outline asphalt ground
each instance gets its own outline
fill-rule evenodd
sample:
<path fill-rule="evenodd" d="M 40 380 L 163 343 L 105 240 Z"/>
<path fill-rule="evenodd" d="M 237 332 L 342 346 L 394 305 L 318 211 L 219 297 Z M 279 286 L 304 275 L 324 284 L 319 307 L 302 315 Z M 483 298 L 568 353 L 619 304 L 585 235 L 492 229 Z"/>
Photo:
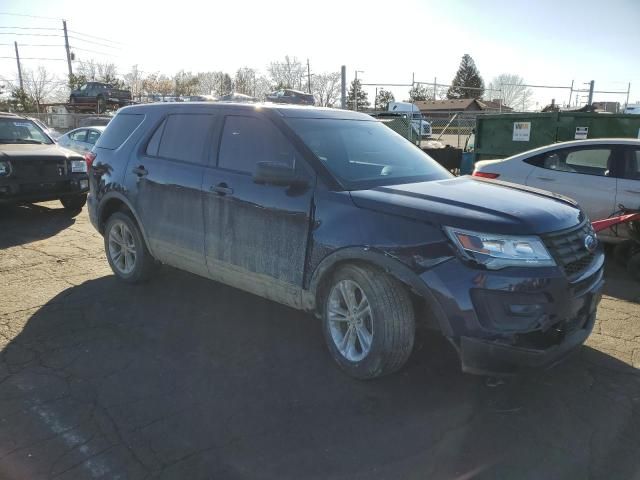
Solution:
<path fill-rule="evenodd" d="M 586 346 L 553 370 L 529 374 L 512 383 L 496 386 L 485 378 L 461 374 L 455 352 L 440 335 L 419 330 L 415 350 L 406 367 L 394 375 L 365 383 L 349 378 L 336 367 L 326 351 L 319 323 L 313 317 L 226 286 L 165 266 L 148 285 L 128 286 L 114 279 L 104 257 L 102 238 L 92 229 L 85 211 L 73 218 L 52 202 L 35 206 L 1 207 L 0 216 L 0 479 L 146 479 L 471 479 L 640 479 L 640 285 L 629 278 L 624 269 L 608 261 L 605 295 L 598 312 L 597 325 Z"/>

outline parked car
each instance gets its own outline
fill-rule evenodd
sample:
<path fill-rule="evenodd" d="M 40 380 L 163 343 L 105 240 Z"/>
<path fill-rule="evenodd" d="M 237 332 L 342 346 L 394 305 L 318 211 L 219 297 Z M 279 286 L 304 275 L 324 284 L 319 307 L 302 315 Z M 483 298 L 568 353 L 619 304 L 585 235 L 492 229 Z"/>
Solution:
<path fill-rule="evenodd" d="M 288 104 L 311 105 L 316 104 L 312 94 L 292 89 L 282 89 L 266 95 L 266 100 L 270 102 Z"/>
<path fill-rule="evenodd" d="M 77 211 L 85 204 L 89 188 L 86 163 L 82 156 L 59 146 L 34 122 L 28 118 L 14 114 L 0 112 L 0 204 L 49 201 L 59 199 L 65 209 Z"/>
<path fill-rule="evenodd" d="M 630 104 L 626 106 L 623 113 L 628 114 L 640 114 L 640 103 L 635 103 L 637 104 Z"/>
<path fill-rule="evenodd" d="M 489 160 L 476 162 L 473 175 L 501 180 L 539 188 L 570 197 L 578 202 L 590 219 L 595 220 L 606 218 L 619 209 L 620 204 L 631 209 L 640 208 L 640 140 L 630 139 L 605 139 L 601 138 L 558 143 L 524 152 L 502 160 Z M 616 243 L 628 238 L 628 231 L 626 225 L 597 234 L 603 241 Z"/>
<path fill-rule="evenodd" d="M 108 105 L 116 105 L 121 106 L 130 104 L 132 99 L 130 90 L 118 89 L 109 84 L 98 82 L 89 82 L 70 93 L 69 104 L 88 103 L 96 103 L 98 113 L 103 112 Z"/>
<path fill-rule="evenodd" d="M 149 279 L 159 261 L 296 308 L 318 314 L 331 356 L 347 373 L 358 378 L 377 377 L 400 369 L 412 352 L 416 320 L 440 330 L 459 350 L 463 371 L 477 373 L 513 373 L 522 368 L 553 364 L 581 344 L 591 332 L 601 294 L 604 258 L 588 220 L 574 201 L 522 186 L 496 183 L 468 176 L 455 178 L 414 145 L 368 115 L 357 112 L 320 108 L 225 103 L 197 104 L 144 104 L 121 109 L 100 138 L 91 154 L 89 210 L 91 222 L 103 236 L 107 260 L 118 279 L 133 283 Z"/>
<path fill-rule="evenodd" d="M 62 135 L 62 133 L 50 127 L 40 120 L 36 118 L 31 117 L 27 117 L 35 123 L 51 138 L 55 140 Z"/>
<path fill-rule="evenodd" d="M 416 134 L 425 139 L 430 139 L 432 135 L 432 128 L 431 123 L 426 120 L 416 104 L 409 102 L 390 102 L 388 106 L 388 111 L 380 113 L 379 116 L 392 115 L 405 115 L 411 119 L 412 126 Z"/>
<path fill-rule="evenodd" d="M 59 137 L 57 142 L 61 146 L 72 150 L 83 155 L 91 150 L 106 127 L 102 126 L 96 126 L 92 127 L 74 129 Z"/>

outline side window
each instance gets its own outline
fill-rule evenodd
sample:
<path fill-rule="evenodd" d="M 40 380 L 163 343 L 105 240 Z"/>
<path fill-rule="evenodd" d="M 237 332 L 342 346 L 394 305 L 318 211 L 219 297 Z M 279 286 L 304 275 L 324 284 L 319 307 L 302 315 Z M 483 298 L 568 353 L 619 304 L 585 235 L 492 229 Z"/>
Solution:
<path fill-rule="evenodd" d="M 220 147 L 218 167 L 252 174 L 255 173 L 257 163 L 263 161 L 275 162 L 285 164 L 291 167 L 295 167 L 295 150 L 287 138 L 273 125 L 264 119 L 254 117 L 228 116 L 225 121 Z"/>
<path fill-rule="evenodd" d="M 77 131 L 70 134 L 69 138 L 74 141 L 85 142 L 86 140 L 86 135 L 87 131 L 84 129 L 82 129 Z"/>
<path fill-rule="evenodd" d="M 94 145 L 100 136 L 100 132 L 96 130 L 89 130 L 87 133 L 87 137 L 86 142 L 92 145 Z"/>
<path fill-rule="evenodd" d="M 163 120 L 159 126 L 156 129 L 147 146 L 146 151 L 146 155 L 151 156 L 158 156 L 158 151 L 162 135 L 167 120 Z"/>
<path fill-rule="evenodd" d="M 204 114 L 174 114 L 168 116 L 165 122 L 164 131 L 161 138 L 158 153 L 159 157 L 184 161 L 195 163 L 206 163 L 207 159 L 204 156 L 204 148 L 213 126 L 215 116 Z"/>
<path fill-rule="evenodd" d="M 625 155 L 624 170 L 622 176 L 624 179 L 640 180 L 640 149 L 628 149 L 625 151 Z"/>
<path fill-rule="evenodd" d="M 612 158 L 612 150 L 608 148 L 597 148 L 593 149 L 565 150 L 559 150 L 548 152 L 526 160 L 526 162 L 536 166 L 542 168 L 564 172 L 603 176 L 608 176 L 610 167 L 610 158 Z"/>

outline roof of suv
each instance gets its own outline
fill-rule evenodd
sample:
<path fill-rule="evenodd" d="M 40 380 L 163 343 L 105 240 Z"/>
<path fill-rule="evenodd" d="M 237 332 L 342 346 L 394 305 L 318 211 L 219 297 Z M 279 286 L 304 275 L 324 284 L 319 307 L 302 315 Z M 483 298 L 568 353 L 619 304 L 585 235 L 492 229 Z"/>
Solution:
<path fill-rule="evenodd" d="M 366 120 L 375 121 L 375 119 L 368 115 L 363 113 L 332 108 L 284 104 L 262 103 L 217 102 L 185 102 L 183 103 L 159 102 L 149 104 L 128 106 L 121 109 L 119 111 L 132 114 L 139 113 L 143 113 L 149 110 L 182 111 L 186 111 L 191 107 L 205 107 L 213 110 L 218 109 L 245 111 L 255 111 L 266 110 L 271 111 L 283 117 L 292 118 L 323 118 L 357 120 Z"/>
<path fill-rule="evenodd" d="M 18 114 L 7 112 L 1 112 L 0 110 L 0 118 L 21 118 L 26 119 L 27 117 Z"/>

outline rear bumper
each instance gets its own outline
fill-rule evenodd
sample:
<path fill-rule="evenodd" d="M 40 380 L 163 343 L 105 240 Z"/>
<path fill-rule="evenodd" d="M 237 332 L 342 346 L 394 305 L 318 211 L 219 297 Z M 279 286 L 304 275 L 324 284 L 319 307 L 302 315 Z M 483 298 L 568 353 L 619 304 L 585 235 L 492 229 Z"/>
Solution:
<path fill-rule="evenodd" d="M 83 194 L 89 192 L 88 182 L 88 178 L 86 174 L 74 174 L 70 176 L 38 181 L 37 179 L 30 181 L 11 179 L 3 179 L 0 183 L 0 204 L 4 204 L 28 202 L 38 202 L 56 200 L 66 196 Z"/>

